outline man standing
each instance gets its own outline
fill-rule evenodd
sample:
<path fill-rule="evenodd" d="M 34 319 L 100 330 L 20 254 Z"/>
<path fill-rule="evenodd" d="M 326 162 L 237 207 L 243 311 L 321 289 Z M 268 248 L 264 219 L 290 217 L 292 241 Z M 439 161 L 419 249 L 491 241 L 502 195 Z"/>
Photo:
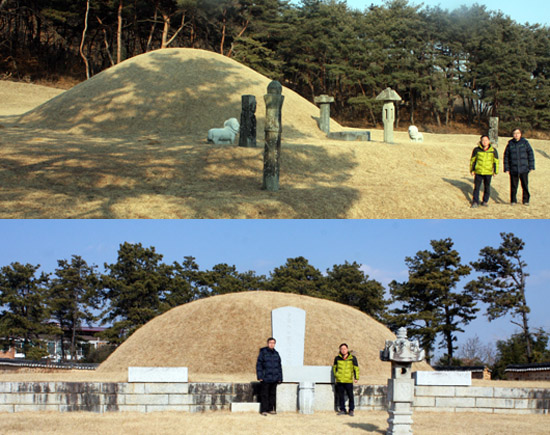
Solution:
<path fill-rule="evenodd" d="M 504 172 L 510 172 L 511 204 L 517 204 L 517 192 L 520 181 L 523 193 L 522 201 L 524 205 L 529 205 L 530 197 L 528 186 L 528 175 L 530 171 L 535 170 L 535 162 L 533 150 L 528 141 L 522 137 L 521 129 L 517 128 L 512 131 L 513 137 L 508 143 L 504 153 Z"/>
<path fill-rule="evenodd" d="M 339 410 L 338 415 L 346 415 L 345 400 L 347 394 L 349 401 L 349 415 L 354 417 L 354 405 L 353 382 L 357 383 L 359 379 L 359 370 L 357 358 L 349 353 L 348 345 L 344 343 L 339 346 L 340 353 L 334 358 L 333 371 L 335 378 L 336 386 L 336 392 L 339 402 Z"/>
<path fill-rule="evenodd" d="M 257 378 L 260 382 L 260 412 L 264 417 L 268 414 L 276 414 L 276 389 L 278 384 L 283 381 L 281 359 L 279 354 L 275 349 L 276 340 L 271 336 L 267 341 L 267 346 L 260 349 L 256 366 Z"/>

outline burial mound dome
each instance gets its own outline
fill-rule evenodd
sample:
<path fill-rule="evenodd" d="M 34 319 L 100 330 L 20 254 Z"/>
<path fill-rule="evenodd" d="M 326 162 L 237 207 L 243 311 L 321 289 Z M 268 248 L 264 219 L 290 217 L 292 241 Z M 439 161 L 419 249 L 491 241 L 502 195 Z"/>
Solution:
<path fill-rule="evenodd" d="M 271 334 L 271 310 L 288 305 L 306 310 L 306 324 L 304 358 L 304 365 L 331 365 L 341 343 L 345 341 L 361 363 L 361 383 L 384 383 L 391 375 L 391 364 L 379 360 L 379 351 L 385 347 L 385 340 L 394 340 L 395 336 L 388 328 L 357 309 L 331 301 L 293 294 L 263 291 L 221 295 L 203 299 L 179 306 L 155 318 L 139 329 L 108 358 L 97 370 L 101 373 L 125 374 L 130 366 L 166 367 L 183 366 L 188 367 L 190 381 L 255 381 L 255 364 L 259 349 L 266 345 L 266 340 Z M 432 370 L 427 363 L 423 362 L 414 365 L 414 370 Z"/>
<path fill-rule="evenodd" d="M 135 135 L 158 134 L 205 137 L 209 129 L 223 126 L 224 121 L 233 117 L 240 119 L 242 95 L 255 95 L 257 103 L 256 117 L 258 137 L 263 137 L 265 110 L 264 98 L 270 79 L 227 57 L 206 50 L 179 48 L 153 51 L 131 58 L 96 75 L 23 115 L 19 123 L 75 133 L 102 135 Z M 325 137 L 316 124 L 320 109 L 289 89 L 284 87 L 283 125 L 285 137 L 299 137 L 305 135 L 312 137 Z M 333 126 L 341 128 L 333 121 Z"/>

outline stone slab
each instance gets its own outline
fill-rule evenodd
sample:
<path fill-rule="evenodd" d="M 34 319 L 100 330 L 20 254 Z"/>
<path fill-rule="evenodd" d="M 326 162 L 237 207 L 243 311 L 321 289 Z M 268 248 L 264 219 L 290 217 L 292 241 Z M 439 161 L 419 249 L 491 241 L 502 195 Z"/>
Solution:
<path fill-rule="evenodd" d="M 466 372 L 444 371 L 418 371 L 413 373 L 416 385 L 446 386 L 472 386 L 471 372 L 467 371 Z"/>
<path fill-rule="evenodd" d="M 256 402 L 247 402 L 241 403 L 233 402 L 235 403 L 231 403 L 231 412 L 254 412 L 259 413 L 260 409 L 260 403 Z"/>
<path fill-rule="evenodd" d="M 328 384 L 333 383 L 333 377 L 332 366 L 289 366 L 283 365 L 283 379 L 285 383 L 298 383 L 303 382 L 324 383 Z"/>
<path fill-rule="evenodd" d="M 296 307 L 288 306 L 272 310 L 272 334 L 276 341 L 276 349 L 280 356 L 283 365 L 292 366 L 303 366 L 304 356 L 305 330 L 305 324 L 306 314 L 305 310 Z"/>
<path fill-rule="evenodd" d="M 128 383 L 139 382 L 155 382 L 184 383 L 188 382 L 188 367 L 128 367 Z"/>

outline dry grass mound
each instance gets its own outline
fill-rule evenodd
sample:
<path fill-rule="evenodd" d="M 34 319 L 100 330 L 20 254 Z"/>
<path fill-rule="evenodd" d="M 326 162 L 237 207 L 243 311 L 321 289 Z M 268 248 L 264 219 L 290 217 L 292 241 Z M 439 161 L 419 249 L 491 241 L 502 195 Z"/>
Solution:
<path fill-rule="evenodd" d="M 271 334 L 271 311 L 279 307 L 292 306 L 306 310 L 306 325 L 304 359 L 304 365 L 331 365 L 340 343 L 347 342 L 359 361 L 361 372 L 361 383 L 385 383 L 390 375 L 390 363 L 379 361 L 379 350 L 383 349 L 387 339 L 396 339 L 390 330 L 364 313 L 345 305 L 311 297 L 275 292 L 260 291 L 222 295 L 200 300 L 177 307 L 151 321 L 139 329 L 108 358 L 98 369 L 98 373 L 126 374 L 129 366 L 185 366 L 189 368 L 190 381 L 205 380 L 216 381 L 229 380 L 250 381 L 255 379 L 255 365 L 258 352 Z M 427 363 L 419 363 L 416 369 L 431 370 Z"/>
<path fill-rule="evenodd" d="M 231 117 L 240 119 L 242 94 L 255 95 L 257 103 L 257 128 L 259 133 L 264 131 L 265 103 L 263 97 L 271 80 L 230 58 L 212 52 L 195 49 L 177 48 L 159 50 L 136 56 L 102 72 L 45 103 L 21 117 L 20 123 L 76 133 L 112 135 L 173 134 L 206 138 L 207 130 L 214 127 L 222 127 L 225 120 Z M 316 137 L 322 136 L 315 119 L 319 117 L 319 108 L 287 88 L 282 90 L 285 97 L 283 116 L 285 135 L 292 137 L 304 135 Z"/>

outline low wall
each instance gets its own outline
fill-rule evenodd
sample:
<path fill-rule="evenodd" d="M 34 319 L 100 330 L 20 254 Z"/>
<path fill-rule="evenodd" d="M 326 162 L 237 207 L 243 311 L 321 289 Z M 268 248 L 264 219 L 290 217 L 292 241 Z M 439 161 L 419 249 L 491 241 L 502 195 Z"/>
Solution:
<path fill-rule="evenodd" d="M 49 411 L 68 412 L 72 411 L 109 412 L 131 411 L 138 412 L 172 411 L 191 412 L 230 410 L 232 403 L 258 402 L 257 383 L 117 383 L 51 382 L 0 382 L 0 412 Z M 550 390 L 525 388 L 415 386 L 414 411 L 475 412 L 502 413 L 550 413 Z M 355 385 L 356 410 L 387 410 L 387 387 L 380 385 Z M 278 387 L 277 408 L 278 412 L 296 412 L 298 405 L 298 384 L 286 383 Z M 335 411 L 334 386 L 329 384 L 317 384 L 315 388 L 314 411 Z"/>

